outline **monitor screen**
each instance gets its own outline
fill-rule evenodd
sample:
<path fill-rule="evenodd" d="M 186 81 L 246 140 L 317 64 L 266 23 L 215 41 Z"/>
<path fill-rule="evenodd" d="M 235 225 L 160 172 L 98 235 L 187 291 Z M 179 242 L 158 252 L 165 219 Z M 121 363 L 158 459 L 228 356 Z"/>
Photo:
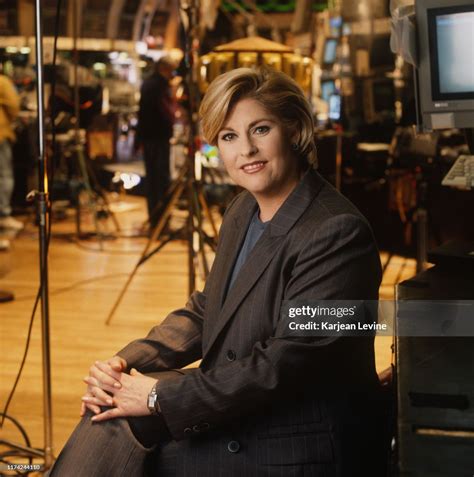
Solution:
<path fill-rule="evenodd" d="M 330 96 L 336 92 L 335 82 L 336 81 L 332 80 L 321 81 L 321 97 L 324 101 L 329 102 Z"/>
<path fill-rule="evenodd" d="M 336 37 L 340 36 L 341 32 L 342 23 L 342 19 L 339 15 L 338 17 L 334 17 L 330 18 L 329 25 L 330 23 L 330 32 L 331 36 Z"/>
<path fill-rule="evenodd" d="M 338 39 L 334 38 L 328 38 L 330 39 L 326 39 L 324 50 L 323 63 L 327 65 L 331 65 L 336 62 L 337 47 L 338 43 Z"/>
<path fill-rule="evenodd" d="M 337 94 L 332 94 L 329 99 L 329 118 L 333 121 L 339 121 L 341 117 L 341 96 Z"/>
<path fill-rule="evenodd" d="M 432 92 L 433 100 L 468 99 L 474 98 L 474 5 L 468 6 L 449 7 L 432 9 L 428 10 L 428 21 L 431 67 Z"/>

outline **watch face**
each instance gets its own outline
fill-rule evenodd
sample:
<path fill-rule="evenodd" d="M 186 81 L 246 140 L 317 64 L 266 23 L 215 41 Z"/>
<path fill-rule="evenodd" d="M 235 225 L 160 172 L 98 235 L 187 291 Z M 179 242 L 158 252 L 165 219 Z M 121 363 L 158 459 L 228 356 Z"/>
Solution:
<path fill-rule="evenodd" d="M 151 414 L 156 414 L 160 412 L 160 407 L 157 399 L 158 397 L 156 391 L 156 384 L 155 384 L 148 396 L 147 406 Z"/>
<path fill-rule="evenodd" d="M 155 411 L 156 394 L 152 394 L 148 396 L 148 408 L 150 411 L 150 412 L 154 413 Z"/>

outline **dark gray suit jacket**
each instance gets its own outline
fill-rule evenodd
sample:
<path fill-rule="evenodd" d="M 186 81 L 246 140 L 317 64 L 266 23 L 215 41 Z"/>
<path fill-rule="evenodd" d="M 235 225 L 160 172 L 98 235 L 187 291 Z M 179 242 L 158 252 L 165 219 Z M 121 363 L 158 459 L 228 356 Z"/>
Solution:
<path fill-rule="evenodd" d="M 185 308 L 173 312 L 144 339 L 134 341 L 118 353 L 132 366 L 145 373 L 182 367 L 202 357 L 200 367 L 177 379 L 161 382 L 158 387 L 159 402 L 167 425 L 173 438 L 178 442 L 178 475 L 183 477 L 200 476 L 346 475 L 356 476 L 359 468 L 367 475 L 383 475 L 369 469 L 376 440 L 376 425 L 378 417 L 378 382 L 375 370 L 372 338 L 286 338 L 279 311 L 283 300 L 304 299 L 377 299 L 381 275 L 379 256 L 369 224 L 352 204 L 340 194 L 315 171 L 309 170 L 273 218 L 254 248 L 226 297 L 226 287 L 248 225 L 257 205 L 250 193 L 242 192 L 227 209 L 221 229 L 216 258 L 203 292 L 194 292 Z"/>

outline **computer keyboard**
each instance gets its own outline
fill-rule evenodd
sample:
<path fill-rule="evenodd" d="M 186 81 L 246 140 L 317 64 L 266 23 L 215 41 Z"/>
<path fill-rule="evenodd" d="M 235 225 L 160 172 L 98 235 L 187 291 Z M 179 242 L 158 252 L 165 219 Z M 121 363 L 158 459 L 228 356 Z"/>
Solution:
<path fill-rule="evenodd" d="M 474 187 L 474 155 L 460 155 L 442 181 L 442 185 L 453 187 L 464 188 L 470 189 Z"/>

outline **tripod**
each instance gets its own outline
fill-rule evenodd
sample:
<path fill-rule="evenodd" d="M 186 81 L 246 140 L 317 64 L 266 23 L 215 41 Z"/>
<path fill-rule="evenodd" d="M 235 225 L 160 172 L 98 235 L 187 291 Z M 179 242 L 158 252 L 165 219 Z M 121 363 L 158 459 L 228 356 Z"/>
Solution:
<path fill-rule="evenodd" d="M 170 185 L 163 203 L 158 205 L 155 213 L 162 212 L 156 226 L 152 229 L 146 245 L 141 255 L 121 291 L 106 320 L 106 325 L 110 323 L 117 309 L 140 266 L 157 253 L 170 241 L 184 237 L 187 243 L 188 251 L 188 293 L 191 294 L 195 288 L 196 273 L 199 257 L 201 260 L 205 277 L 210 273 L 204 245 L 208 244 L 214 251 L 216 245 L 217 229 L 203 192 L 201 183 L 194 178 L 190 171 L 190 157 L 182 167 L 176 180 Z M 185 226 L 178 230 L 172 232 L 166 238 L 165 227 L 171 217 L 178 203 L 183 200 L 187 203 L 188 213 Z M 213 230 L 214 237 L 210 237 L 203 229 L 203 211 Z M 153 246 L 158 240 L 159 244 L 153 248 Z"/>
<path fill-rule="evenodd" d="M 139 259 L 121 291 L 106 320 L 106 324 L 110 324 L 114 314 L 140 266 L 162 249 L 164 245 L 178 236 L 179 232 L 184 232 L 188 250 L 188 292 L 189 296 L 196 288 L 196 272 L 199 258 L 201 259 L 205 277 L 207 277 L 209 270 L 204 247 L 207 242 L 214 250 L 217 230 L 204 195 L 201 182 L 196 176 L 196 145 L 197 130 L 195 120 L 197 108 L 197 95 L 196 76 L 193 67 L 194 63 L 193 59 L 197 42 L 197 7 L 193 2 L 180 4 L 182 11 L 186 14 L 188 35 L 186 35 L 185 58 L 186 73 L 185 77 L 188 96 L 189 137 L 188 136 L 186 161 L 179 174 L 178 178 L 173 182 L 168 190 L 163 205 L 159 204 L 153 214 L 163 211 L 156 226 L 152 231 L 148 241 Z M 186 200 L 188 213 L 185 227 L 177 232 L 173 232 L 167 239 L 163 240 L 165 226 L 177 204 L 182 199 Z M 210 222 L 214 235 L 214 239 L 208 236 L 203 230 L 203 210 Z M 153 250 L 152 245 L 158 238 L 163 241 Z"/>

